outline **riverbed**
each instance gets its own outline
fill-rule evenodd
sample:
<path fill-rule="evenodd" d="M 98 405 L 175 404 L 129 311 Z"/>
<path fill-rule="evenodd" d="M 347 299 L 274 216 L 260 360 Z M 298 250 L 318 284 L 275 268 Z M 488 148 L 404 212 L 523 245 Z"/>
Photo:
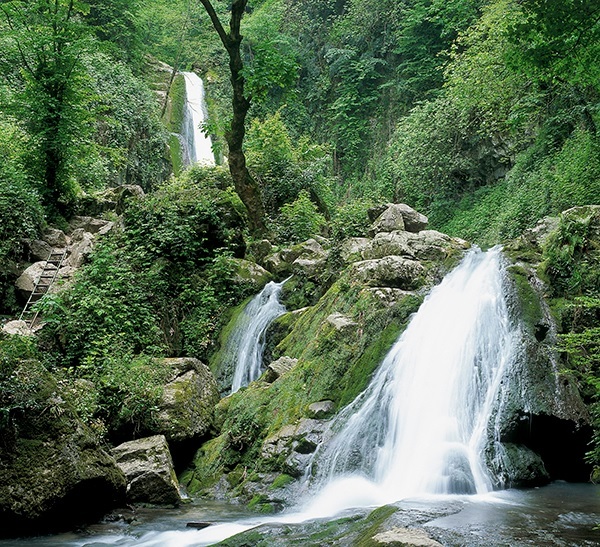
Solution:
<path fill-rule="evenodd" d="M 495 492 L 482 496 L 445 496 L 407 499 L 393 504 L 379 524 L 373 517 L 372 508 L 350 510 L 331 518 L 302 520 L 300 513 L 291 510 L 278 515 L 266 516 L 252 515 L 239 506 L 203 501 L 195 501 L 175 509 L 155 508 L 140 508 L 113 515 L 111 519 L 68 533 L 50 536 L 0 541 L 0 547 L 53 547 L 60 546 L 83 547 L 121 546 L 134 547 L 188 547 L 214 544 L 227 537 L 226 545 L 261 545 L 276 546 L 299 545 L 351 545 L 366 532 L 374 533 L 399 527 L 420 528 L 444 546 L 495 547 L 600 546 L 600 485 L 557 482 L 545 487 L 520 490 L 513 489 Z M 203 530 L 189 529 L 187 523 L 210 522 L 211 526 Z M 243 532 L 240 536 L 230 537 L 238 532 Z"/>

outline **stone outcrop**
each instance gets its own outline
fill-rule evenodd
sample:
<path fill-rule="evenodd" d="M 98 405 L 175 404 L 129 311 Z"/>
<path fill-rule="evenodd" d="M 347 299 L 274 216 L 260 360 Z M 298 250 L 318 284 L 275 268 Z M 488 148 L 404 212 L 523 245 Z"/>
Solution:
<path fill-rule="evenodd" d="M 13 374 L 27 391 L 28 405 L 19 418 L 18 428 L 13 429 L 9 422 L 3 426 L 0 449 L 0 535 L 23 534 L 45 530 L 58 530 L 75 522 L 96 518 L 124 500 L 125 478 L 112 456 L 103 450 L 91 430 L 77 418 L 60 387 L 42 365 L 34 361 L 24 361 L 17 365 Z M 20 389 L 13 385 L 14 393 Z"/>
<path fill-rule="evenodd" d="M 263 379 L 267 382 L 272 383 L 286 373 L 293 369 L 298 363 L 298 359 L 291 358 L 286 356 L 283 356 L 278 359 L 270 363 L 266 368 Z"/>
<path fill-rule="evenodd" d="M 375 219 L 370 231 L 370 235 L 374 235 L 381 232 L 402 231 L 404 230 L 416 233 L 427 228 L 428 222 L 427 217 L 419 213 L 409 206 L 405 204 L 387 204 L 386 208 Z"/>
<path fill-rule="evenodd" d="M 388 256 L 379 259 L 356 262 L 351 265 L 351 277 L 360 282 L 372 287 L 389 287 L 398 288 L 409 290 L 416 288 L 422 284 L 422 278 L 425 273 L 425 269 L 420 262 L 398 256 Z"/>
<path fill-rule="evenodd" d="M 272 278 L 271 273 L 255 262 L 247 260 L 234 258 L 233 260 L 237 267 L 236 277 L 241 282 L 251 284 L 254 291 L 259 292 Z"/>
<path fill-rule="evenodd" d="M 16 281 L 15 284 L 18 289 L 26 293 L 30 293 L 34 290 L 35 286 L 44 270 L 45 260 L 34 263 L 29 266 L 19 277 Z M 54 266 L 49 266 L 52 271 L 56 270 Z"/>
<path fill-rule="evenodd" d="M 407 528 L 395 527 L 390 530 L 376 534 L 372 539 L 375 545 L 379 545 L 391 547 L 443 547 L 441 543 L 429 537 L 424 530 Z"/>
<path fill-rule="evenodd" d="M 181 500 L 178 483 L 168 445 L 163 434 L 131 441 L 122 444 L 113 449 L 113 454 L 119 467 L 127 478 L 127 501 L 165 505 L 178 504 Z"/>
<path fill-rule="evenodd" d="M 265 440 L 262 446 L 261 457 L 267 460 L 272 459 L 284 460 L 282 467 L 285 473 L 295 477 L 301 476 L 306 468 L 312 454 L 320 443 L 327 425 L 327 421 L 308 418 L 304 418 L 294 425 L 284 426 L 279 432 Z"/>
<path fill-rule="evenodd" d="M 213 422 L 214 408 L 219 400 L 219 394 L 216 382 L 208 367 L 198 360 L 193 358 L 173 358 L 165 360 L 174 367 L 177 372 L 175 377 L 164 386 L 162 399 L 156 418 L 156 431 L 164 434 L 169 441 L 182 441 L 201 437 L 206 434 Z"/>
<path fill-rule="evenodd" d="M 302 272 L 311 277 L 317 276 L 322 271 L 330 251 L 323 246 L 328 244 L 327 240 L 321 238 L 321 242 L 313 238 L 289 248 L 283 249 L 271 254 L 264 259 L 263 265 L 267 270 L 276 275 L 283 275 L 291 273 L 293 271 Z"/>

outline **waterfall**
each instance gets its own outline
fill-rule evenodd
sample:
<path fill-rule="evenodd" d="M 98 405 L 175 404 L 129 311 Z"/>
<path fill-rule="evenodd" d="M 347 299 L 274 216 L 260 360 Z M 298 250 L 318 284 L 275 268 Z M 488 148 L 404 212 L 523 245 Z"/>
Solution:
<path fill-rule="evenodd" d="M 286 309 L 279 301 L 280 292 L 287 279 L 279 283 L 270 282 L 250 301 L 241 314 L 227 345 L 229 352 L 234 354 L 235 370 L 232 384 L 231 393 L 234 393 L 259 377 L 262 371 L 262 360 L 265 342 L 265 334 L 268 327 L 275 319 L 285 313 Z"/>
<path fill-rule="evenodd" d="M 310 506 L 314 512 L 328 515 L 352 506 L 381 505 L 414 495 L 486 493 L 492 489 L 493 484 L 485 463 L 484 453 L 494 429 L 491 417 L 498 402 L 504 372 L 516 353 L 519 331 L 509 320 L 504 290 L 504 273 L 500 248 L 495 248 L 485 253 L 475 249 L 430 293 L 405 331 L 389 352 L 365 391 L 337 417 L 332 426 L 334 438 L 315 454 L 317 499 Z"/>
<path fill-rule="evenodd" d="M 210 137 L 205 135 L 202 130 L 202 125 L 207 118 L 206 111 L 204 85 L 202 79 L 196 74 L 192 72 L 182 72 L 185 80 L 186 99 L 183 118 L 181 138 L 182 146 L 182 153 L 184 165 L 191 165 L 195 163 L 201 163 L 205 165 L 215 165 L 212 149 L 212 143 Z"/>

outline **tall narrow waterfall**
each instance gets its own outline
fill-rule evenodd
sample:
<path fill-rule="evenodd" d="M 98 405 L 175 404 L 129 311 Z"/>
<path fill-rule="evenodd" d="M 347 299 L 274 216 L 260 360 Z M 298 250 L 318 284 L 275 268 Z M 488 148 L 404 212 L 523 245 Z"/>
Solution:
<path fill-rule="evenodd" d="M 379 368 L 367 389 L 339 415 L 334 424 L 335 436 L 316 457 L 318 495 L 315 502 L 324 515 L 345 507 L 388 503 L 405 497 L 424 494 L 485 493 L 493 487 L 484 460 L 483 451 L 489 439 L 490 417 L 498 398 L 503 374 L 515 353 L 518 335 L 509 320 L 503 286 L 504 272 L 499 248 L 486 252 L 474 251 L 432 291 Z"/>
<path fill-rule="evenodd" d="M 201 127 L 206 119 L 206 109 L 204 87 L 203 81 L 199 76 L 192 72 L 184 72 L 186 96 L 182 129 L 182 149 L 183 161 L 185 165 L 190 165 L 196 163 L 201 163 L 207 165 L 214 165 L 214 156 L 212 150 L 212 146 L 211 139 L 203 133 Z"/>
<path fill-rule="evenodd" d="M 241 314 L 235 329 L 228 342 L 228 347 L 234 350 L 235 360 L 235 370 L 232 385 L 231 392 L 234 393 L 259 377 L 261 372 L 266 330 L 273 320 L 285 313 L 286 309 L 279 301 L 280 292 L 287 279 L 279 283 L 269 282 L 262 291 L 251 300 Z"/>

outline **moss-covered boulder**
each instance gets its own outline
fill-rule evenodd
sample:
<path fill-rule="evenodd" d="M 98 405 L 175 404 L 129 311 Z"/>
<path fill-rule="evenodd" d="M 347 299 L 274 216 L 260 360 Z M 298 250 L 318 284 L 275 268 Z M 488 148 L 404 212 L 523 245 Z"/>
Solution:
<path fill-rule="evenodd" d="M 75 522 L 96 518 L 124 499 L 125 489 L 125 478 L 115 461 L 102 447 L 89 427 L 79 420 L 54 378 L 40 363 L 34 360 L 12 361 L 3 353 L 0 380 L 2 387 L 0 398 L 3 420 L 1 425 L 0 462 L 0 535 L 29 534 L 66 527 Z"/>
<path fill-rule="evenodd" d="M 191 358 L 173 358 L 164 360 L 165 364 L 173 368 L 176 376 L 164 386 L 162 398 L 155 418 L 156 428 L 154 432 L 164 434 L 169 441 L 184 441 L 201 437 L 207 433 L 213 422 L 215 404 L 219 401 L 219 394 L 216 382 L 209 368 L 197 359 Z"/>

